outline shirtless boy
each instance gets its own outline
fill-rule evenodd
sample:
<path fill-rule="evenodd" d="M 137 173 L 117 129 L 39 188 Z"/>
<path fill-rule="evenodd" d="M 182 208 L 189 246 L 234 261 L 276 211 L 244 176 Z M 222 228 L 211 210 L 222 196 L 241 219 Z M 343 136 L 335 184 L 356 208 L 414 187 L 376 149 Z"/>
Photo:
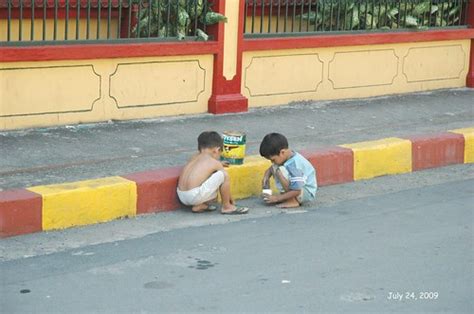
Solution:
<path fill-rule="evenodd" d="M 222 202 L 221 211 L 222 214 L 247 214 L 248 208 L 236 206 L 230 192 L 230 177 L 224 168 L 224 164 L 219 161 L 223 143 L 222 137 L 216 132 L 212 131 L 200 133 L 198 140 L 198 148 L 199 152 L 190 159 L 181 172 L 178 183 L 177 192 L 180 201 L 185 205 L 192 206 L 192 212 L 199 213 L 215 210 L 217 208 L 209 203 L 216 200 L 219 190 Z"/>

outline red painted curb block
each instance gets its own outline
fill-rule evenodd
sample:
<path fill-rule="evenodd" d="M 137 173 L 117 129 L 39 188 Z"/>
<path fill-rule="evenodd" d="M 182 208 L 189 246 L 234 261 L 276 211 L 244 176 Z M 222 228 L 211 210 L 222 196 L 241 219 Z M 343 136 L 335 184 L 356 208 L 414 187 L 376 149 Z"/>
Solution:
<path fill-rule="evenodd" d="M 178 199 L 176 191 L 178 180 L 182 167 L 178 167 L 168 168 L 142 172 L 129 174 L 121 177 L 135 182 L 137 186 L 137 214 L 153 213 L 173 210 L 182 207 Z"/>
<path fill-rule="evenodd" d="M 23 189 L 14 190 L 4 191 L 0 192 L 0 238 L 23 234 L 32 233 L 42 231 L 42 196 L 36 193 Z"/>
<path fill-rule="evenodd" d="M 353 151 L 348 148 L 339 147 L 335 146 L 316 150 L 304 150 L 300 152 L 304 157 L 308 159 L 315 168 L 317 173 L 318 186 L 322 186 L 350 182 L 354 181 L 354 164 Z"/>
<path fill-rule="evenodd" d="M 421 135 L 405 137 L 412 142 L 412 170 L 414 171 L 444 166 L 454 164 L 462 164 L 464 161 L 464 138 L 462 134 L 446 133 L 439 133 L 437 134 Z"/>

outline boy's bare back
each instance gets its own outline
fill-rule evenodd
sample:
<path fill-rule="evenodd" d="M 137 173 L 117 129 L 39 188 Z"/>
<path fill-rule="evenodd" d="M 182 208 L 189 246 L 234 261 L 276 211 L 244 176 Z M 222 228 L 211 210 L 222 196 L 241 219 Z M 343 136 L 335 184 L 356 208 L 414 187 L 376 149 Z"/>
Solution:
<path fill-rule="evenodd" d="M 178 184 L 178 188 L 182 191 L 187 191 L 192 189 L 198 187 L 212 175 L 216 171 L 224 169 L 223 165 L 217 160 L 213 158 L 208 154 L 202 152 L 193 156 L 190 160 L 185 166 L 180 176 Z"/>

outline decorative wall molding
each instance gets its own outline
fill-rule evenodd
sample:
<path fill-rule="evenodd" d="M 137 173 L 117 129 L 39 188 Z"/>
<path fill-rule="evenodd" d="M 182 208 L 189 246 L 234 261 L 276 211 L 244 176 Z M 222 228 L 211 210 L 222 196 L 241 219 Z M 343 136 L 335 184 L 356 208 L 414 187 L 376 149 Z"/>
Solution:
<path fill-rule="evenodd" d="M 317 53 L 309 54 L 280 55 L 258 56 L 254 56 L 245 70 L 244 85 L 252 97 L 276 95 L 296 94 L 312 92 L 316 92 L 323 79 L 324 64 Z"/>
<path fill-rule="evenodd" d="M 201 94 L 205 91 L 206 69 L 201 66 L 200 62 L 197 60 L 169 61 L 135 62 L 136 63 L 118 63 L 115 70 L 109 77 L 109 96 L 115 101 L 117 108 L 121 109 L 137 107 L 144 107 L 196 102 Z"/>
<path fill-rule="evenodd" d="M 101 76 L 97 74 L 92 64 L 85 65 L 75 65 L 53 66 L 4 68 L 0 68 L 0 89 L 2 92 L 0 117 L 14 117 L 89 112 L 93 110 L 94 105 L 101 97 Z"/>
<path fill-rule="evenodd" d="M 396 54 L 394 49 L 385 49 L 383 50 L 347 51 L 334 53 L 333 59 L 328 63 L 329 71 L 328 80 L 331 82 L 334 89 L 342 89 L 368 87 L 387 85 L 392 85 L 394 80 L 398 75 L 398 70 L 399 58 Z"/>
<path fill-rule="evenodd" d="M 403 73 L 409 83 L 418 82 L 459 79 L 461 75 L 466 69 L 466 53 L 463 49 L 462 45 L 443 45 L 424 47 L 415 47 L 409 48 L 408 53 L 403 60 Z"/>

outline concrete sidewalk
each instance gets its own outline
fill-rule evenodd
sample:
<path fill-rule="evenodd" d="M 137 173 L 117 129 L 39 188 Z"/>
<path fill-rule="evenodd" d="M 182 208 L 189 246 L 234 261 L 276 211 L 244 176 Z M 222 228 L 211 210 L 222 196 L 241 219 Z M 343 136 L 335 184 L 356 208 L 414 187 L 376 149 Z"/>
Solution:
<path fill-rule="evenodd" d="M 433 93 L 337 103 L 297 104 L 281 108 L 253 111 L 246 114 L 222 116 L 204 116 L 102 125 L 94 125 L 4 133 L 2 138 L 6 144 L 1 149 L 9 148 L 6 161 L 11 163 L 11 169 L 0 173 L 4 178 L 18 178 L 18 182 L 6 187 L 6 191 L 0 193 L 0 237 L 104 222 L 113 219 L 182 208 L 176 197 L 176 186 L 180 168 L 188 157 L 196 151 L 196 137 L 202 130 L 239 130 L 248 133 L 248 154 L 243 165 L 230 167 L 231 191 L 236 200 L 261 194 L 261 177 L 271 162 L 258 156 L 250 156 L 257 152 L 260 140 L 268 132 L 276 131 L 288 135 L 291 147 L 301 152 L 317 169 L 318 184 L 322 186 L 349 182 L 387 175 L 404 173 L 449 165 L 474 162 L 473 90 L 450 90 Z M 45 176 L 49 172 L 57 176 Z M 10 154 L 16 150 L 18 155 Z"/>
<path fill-rule="evenodd" d="M 270 132 L 279 132 L 287 135 L 291 147 L 298 150 L 380 139 L 386 137 L 401 137 L 417 134 L 443 132 L 447 130 L 470 127 L 474 124 L 474 89 L 457 89 L 359 100 L 303 103 L 296 103 L 288 106 L 263 109 L 251 109 L 248 113 L 223 115 L 202 115 L 127 122 L 116 122 L 5 132 L 0 132 L 0 190 L 91 179 L 182 165 L 196 150 L 198 134 L 204 130 L 214 130 L 221 132 L 228 130 L 239 130 L 247 133 L 247 155 L 258 154 L 259 144 L 264 135 Z"/>

